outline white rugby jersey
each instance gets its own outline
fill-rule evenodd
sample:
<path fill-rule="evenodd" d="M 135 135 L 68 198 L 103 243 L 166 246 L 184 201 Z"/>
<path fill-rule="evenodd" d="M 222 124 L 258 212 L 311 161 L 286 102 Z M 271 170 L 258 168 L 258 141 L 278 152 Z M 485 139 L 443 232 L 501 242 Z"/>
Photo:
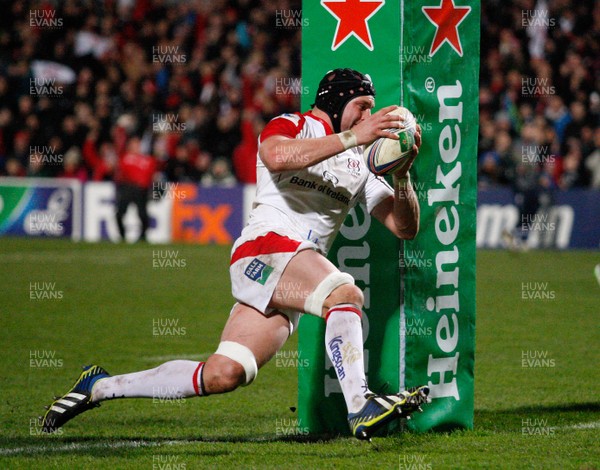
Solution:
<path fill-rule="evenodd" d="M 247 239 L 271 231 L 300 240 L 308 240 L 314 242 L 323 253 L 327 253 L 349 210 L 358 203 L 365 203 L 369 212 L 383 200 L 393 195 L 393 190 L 383 179 L 374 175 L 368 170 L 363 157 L 363 150 L 361 146 L 352 148 L 305 169 L 271 173 L 257 157 L 257 192 L 248 223 L 241 237 Z M 308 112 L 307 113 L 284 114 L 273 119 L 266 125 L 259 138 L 259 146 L 268 136 L 279 135 L 297 139 L 322 137 L 333 133 L 329 125 L 321 119 Z"/>

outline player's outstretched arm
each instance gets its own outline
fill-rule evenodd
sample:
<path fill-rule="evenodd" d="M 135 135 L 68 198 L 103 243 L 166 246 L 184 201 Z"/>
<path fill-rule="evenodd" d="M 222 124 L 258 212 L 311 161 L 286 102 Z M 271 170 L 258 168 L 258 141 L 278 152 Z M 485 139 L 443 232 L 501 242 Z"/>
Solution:
<path fill-rule="evenodd" d="M 351 129 L 339 133 L 317 138 L 297 139 L 281 135 L 274 135 L 267 138 L 261 143 L 258 154 L 268 170 L 275 173 L 285 171 L 307 168 L 357 145 L 367 145 L 380 137 L 399 138 L 388 130 L 402 127 L 402 123 L 396 115 L 388 115 L 386 114 L 397 106 L 388 106 L 362 120 Z"/>
<path fill-rule="evenodd" d="M 302 169 L 318 163 L 332 156 L 343 152 L 345 148 L 337 133 L 326 137 L 303 139 L 296 139 L 279 135 L 274 135 L 264 140 L 261 144 L 259 150 L 259 155 L 262 161 L 269 171 L 273 173 L 278 173 L 283 171 L 296 170 Z"/>

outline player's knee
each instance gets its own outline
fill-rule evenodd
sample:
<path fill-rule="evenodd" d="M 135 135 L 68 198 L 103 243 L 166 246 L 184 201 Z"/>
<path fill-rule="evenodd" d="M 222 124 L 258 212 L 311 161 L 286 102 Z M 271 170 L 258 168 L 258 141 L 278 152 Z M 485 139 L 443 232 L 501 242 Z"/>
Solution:
<path fill-rule="evenodd" d="M 219 358 L 222 368 L 217 374 L 219 375 L 219 380 L 227 390 L 224 391 L 230 391 L 241 385 L 249 385 L 255 378 L 258 372 L 257 362 L 253 352 L 247 347 L 237 342 L 231 341 L 222 341 L 214 355 L 210 359 Z"/>
<path fill-rule="evenodd" d="M 323 279 L 306 299 L 304 307 L 304 312 L 319 316 L 323 316 L 324 310 L 328 310 L 331 306 L 340 303 L 354 303 L 362 307 L 363 303 L 363 299 L 361 291 L 354 286 L 354 280 L 351 275 L 337 271 L 331 273 Z"/>
<path fill-rule="evenodd" d="M 237 362 L 225 357 L 218 355 L 213 355 L 207 362 L 207 368 L 205 365 L 204 374 L 205 387 L 209 393 L 223 393 L 232 391 L 245 383 L 245 372 L 243 366 Z"/>
<path fill-rule="evenodd" d="M 364 303 L 364 297 L 362 291 L 355 284 L 343 284 L 332 291 L 332 292 L 327 298 L 324 303 L 324 308 L 328 309 L 335 305 L 343 303 L 354 304 L 361 308 Z"/>
<path fill-rule="evenodd" d="M 228 391 L 234 390 L 241 385 L 245 383 L 245 372 L 243 367 L 238 363 L 234 361 L 230 360 L 225 360 L 220 370 L 220 375 L 219 380 L 222 387 Z"/>

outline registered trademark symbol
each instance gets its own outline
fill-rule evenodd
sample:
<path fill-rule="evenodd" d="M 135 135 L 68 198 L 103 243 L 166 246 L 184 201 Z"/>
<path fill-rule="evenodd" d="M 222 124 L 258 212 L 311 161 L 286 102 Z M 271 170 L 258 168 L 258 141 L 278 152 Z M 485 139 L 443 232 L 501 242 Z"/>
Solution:
<path fill-rule="evenodd" d="M 435 79 L 434 81 L 433 77 L 428 77 L 425 81 L 425 88 L 428 92 L 432 93 L 435 89 Z"/>

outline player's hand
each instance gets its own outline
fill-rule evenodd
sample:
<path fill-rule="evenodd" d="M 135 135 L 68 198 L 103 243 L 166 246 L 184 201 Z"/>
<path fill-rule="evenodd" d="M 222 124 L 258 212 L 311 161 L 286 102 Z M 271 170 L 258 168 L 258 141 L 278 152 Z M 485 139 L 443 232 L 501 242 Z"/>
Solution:
<path fill-rule="evenodd" d="M 415 145 L 413 145 L 413 152 L 414 156 L 418 155 L 420 147 L 422 143 L 422 130 L 420 125 L 416 123 L 416 131 L 414 136 L 415 138 Z"/>
<path fill-rule="evenodd" d="M 395 115 L 388 115 L 389 112 L 397 108 L 396 104 L 383 108 L 371 115 L 352 127 L 352 130 L 356 136 L 358 145 L 369 145 L 378 138 L 382 137 L 391 138 L 395 140 L 400 138 L 389 130 L 399 129 L 403 127 L 402 117 Z"/>
<path fill-rule="evenodd" d="M 421 127 L 418 123 L 416 126 L 415 141 L 415 145 L 413 145 L 412 154 L 407 160 L 405 164 L 393 174 L 398 178 L 402 178 L 406 176 L 415 160 L 419 152 L 419 149 L 422 143 L 422 131 Z"/>

